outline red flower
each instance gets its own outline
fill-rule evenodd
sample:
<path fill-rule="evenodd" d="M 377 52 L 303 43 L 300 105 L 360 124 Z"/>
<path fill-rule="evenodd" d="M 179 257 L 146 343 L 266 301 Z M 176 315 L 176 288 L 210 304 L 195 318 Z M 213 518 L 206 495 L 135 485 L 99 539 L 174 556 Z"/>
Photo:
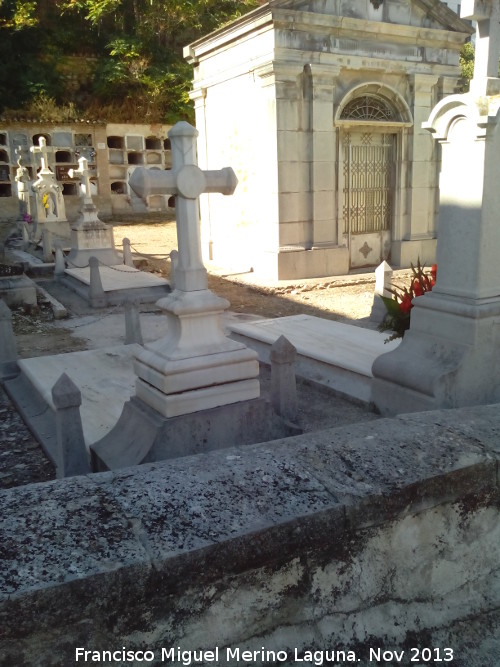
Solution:
<path fill-rule="evenodd" d="M 434 286 L 436 282 L 437 272 L 437 264 L 434 264 L 431 268 L 430 273 L 432 278 L 430 282 L 431 282 L 431 286 Z"/>
<path fill-rule="evenodd" d="M 417 280 L 414 280 L 412 287 L 414 295 L 416 296 L 420 296 L 424 294 L 424 288 L 421 283 Z"/>
<path fill-rule="evenodd" d="M 413 306 L 411 294 L 407 293 L 402 297 L 400 304 L 400 308 L 402 313 L 408 313 L 411 309 Z"/>
<path fill-rule="evenodd" d="M 427 292 L 431 291 L 436 281 L 437 269 L 437 264 L 433 265 L 430 272 L 426 273 L 419 260 L 416 267 L 411 265 L 413 275 L 409 287 L 395 286 L 388 290 L 392 293 L 392 298 L 383 296 L 381 297 L 386 307 L 387 312 L 383 322 L 379 325 L 379 330 L 384 331 L 392 329 L 394 333 L 386 340 L 392 340 L 398 337 L 402 337 L 410 325 L 410 313 L 413 306 L 413 299 L 422 295 Z"/>

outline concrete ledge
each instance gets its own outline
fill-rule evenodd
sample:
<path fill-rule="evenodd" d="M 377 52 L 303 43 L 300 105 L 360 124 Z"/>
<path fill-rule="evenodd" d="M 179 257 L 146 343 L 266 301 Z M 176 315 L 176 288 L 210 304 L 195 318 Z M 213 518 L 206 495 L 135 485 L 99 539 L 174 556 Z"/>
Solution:
<path fill-rule="evenodd" d="M 1 491 L 0 547 L 3 563 L 0 575 L 0 652 L 9 664 L 44 665 L 74 664 L 76 647 L 97 650 L 147 648 L 155 653 L 154 665 L 167 664 L 161 657 L 161 648 L 178 647 L 185 650 L 233 647 L 286 651 L 292 665 L 295 650 L 351 647 L 363 667 L 368 664 L 368 646 L 407 647 L 432 640 L 434 631 L 456 651 L 456 667 L 489 662 L 463 662 L 458 652 L 463 638 L 450 630 L 500 607 L 499 449 L 500 417 L 499 405 L 410 415 L 185 458 L 123 470 Z M 251 664 L 262 665 L 267 661 L 258 657 Z"/>

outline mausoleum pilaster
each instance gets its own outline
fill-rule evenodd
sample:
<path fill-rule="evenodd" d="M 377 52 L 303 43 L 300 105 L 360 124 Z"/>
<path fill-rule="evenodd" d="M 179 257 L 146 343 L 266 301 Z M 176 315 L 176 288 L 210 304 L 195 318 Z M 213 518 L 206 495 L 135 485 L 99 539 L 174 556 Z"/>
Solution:
<path fill-rule="evenodd" d="M 310 167 L 310 178 L 312 213 L 312 237 L 313 247 L 321 247 L 338 244 L 338 238 L 335 211 L 335 178 L 336 168 L 335 133 L 333 127 L 335 91 L 341 68 L 316 64 L 307 65 L 311 79 L 310 121 L 312 153 Z"/>
<path fill-rule="evenodd" d="M 431 136 L 421 126 L 428 118 L 431 110 L 437 100 L 437 86 L 439 79 L 438 75 L 428 74 L 411 74 L 410 79 L 410 86 L 413 103 L 413 110 L 414 123 L 412 131 L 409 135 L 411 172 L 408 195 L 410 199 L 409 203 L 411 232 L 407 239 L 421 245 L 421 250 L 415 252 L 415 248 L 408 246 L 408 250 L 412 256 L 420 256 L 421 261 L 428 261 L 428 256 L 433 256 L 434 250 L 434 240 L 426 252 L 425 241 L 436 238 L 436 220 L 438 196 L 437 177 L 438 172 L 437 157 L 437 151 Z"/>

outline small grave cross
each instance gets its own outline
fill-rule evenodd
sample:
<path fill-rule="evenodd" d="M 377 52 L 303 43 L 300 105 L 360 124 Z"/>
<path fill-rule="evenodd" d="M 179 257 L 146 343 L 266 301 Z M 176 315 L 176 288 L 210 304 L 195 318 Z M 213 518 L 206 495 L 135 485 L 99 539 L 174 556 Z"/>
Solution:
<path fill-rule="evenodd" d="M 68 174 L 70 178 L 79 178 L 83 189 L 83 195 L 85 203 L 92 203 L 91 191 L 90 182 L 90 172 L 88 168 L 88 161 L 85 157 L 81 157 L 78 161 L 79 165 L 79 169 L 69 169 Z"/>
<path fill-rule="evenodd" d="M 45 137 L 39 137 L 39 146 L 31 146 L 30 151 L 34 154 L 40 154 L 41 164 L 41 169 L 40 173 L 52 173 L 48 165 L 48 154 L 54 152 L 53 148 L 47 146 Z"/>
<path fill-rule="evenodd" d="M 17 160 L 18 166 L 21 166 L 21 162 L 25 159 L 23 154 L 25 149 L 24 149 L 22 145 L 18 145 L 16 149 L 15 148 L 15 153 Z"/>
<path fill-rule="evenodd" d="M 461 5 L 461 18 L 477 21 L 475 51 L 474 80 L 478 80 L 491 77 L 498 78 L 498 67 L 500 52 L 500 3 L 496 0 L 464 0 Z"/>
<path fill-rule="evenodd" d="M 233 194 L 238 181 L 232 168 L 202 171 L 196 164 L 196 138 L 199 132 L 186 122 L 180 121 L 167 133 L 171 141 L 172 159 L 172 170 L 165 171 L 137 168 L 129 179 L 130 187 L 142 198 L 157 194 L 176 194 L 176 214 L 178 245 L 178 264 L 175 274 L 175 289 L 187 292 L 207 289 L 207 281 L 206 270 L 201 259 L 201 242 L 199 224 L 199 210 L 198 197 L 203 193 L 221 193 L 227 195 Z"/>

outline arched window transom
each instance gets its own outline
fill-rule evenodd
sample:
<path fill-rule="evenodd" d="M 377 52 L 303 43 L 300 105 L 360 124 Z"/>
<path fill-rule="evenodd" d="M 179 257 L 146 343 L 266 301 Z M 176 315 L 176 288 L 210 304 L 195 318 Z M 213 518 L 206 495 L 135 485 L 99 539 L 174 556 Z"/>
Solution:
<path fill-rule="evenodd" d="M 384 121 L 399 120 L 394 111 L 385 100 L 371 95 L 365 95 L 356 98 L 347 103 L 342 112 L 340 118 L 345 120 L 374 121 Z"/>

